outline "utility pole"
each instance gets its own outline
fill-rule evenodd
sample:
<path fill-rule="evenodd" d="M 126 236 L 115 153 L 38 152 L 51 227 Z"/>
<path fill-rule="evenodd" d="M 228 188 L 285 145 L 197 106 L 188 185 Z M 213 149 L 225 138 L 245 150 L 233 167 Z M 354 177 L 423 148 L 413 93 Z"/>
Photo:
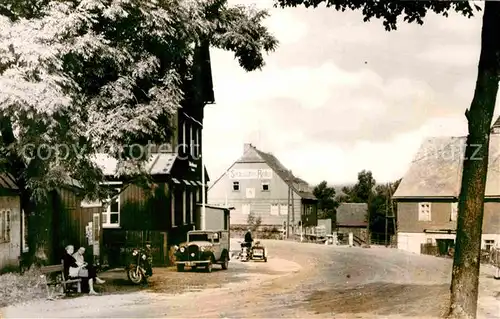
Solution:
<path fill-rule="evenodd" d="M 292 231 L 294 235 L 295 233 L 295 222 L 294 205 L 294 193 L 292 189 L 290 188 L 291 199 L 291 203 L 292 219 Z M 294 236 L 293 238 L 295 238 Z"/>
<path fill-rule="evenodd" d="M 391 217 L 393 227 L 394 235 L 396 235 L 396 217 L 394 213 L 394 207 L 392 199 L 392 193 L 393 193 L 392 189 L 392 185 L 390 183 L 389 185 L 389 189 L 390 197 L 389 195 L 390 209 L 390 219 Z"/>
<path fill-rule="evenodd" d="M 388 182 L 386 188 L 387 192 L 386 208 L 385 213 L 385 245 L 387 248 L 388 244 L 388 214 L 390 202 L 390 187 Z"/>
<path fill-rule="evenodd" d="M 206 225 L 205 221 L 206 215 L 206 205 L 205 207 L 206 200 L 205 173 L 204 161 L 204 157 L 202 152 L 203 148 L 200 149 L 201 165 L 201 171 L 202 177 L 201 175 L 202 185 L 202 206 L 200 219 L 200 226 L 201 230 L 205 230 L 205 225 Z"/>
<path fill-rule="evenodd" d="M 370 195 L 367 201 L 367 217 L 366 240 L 366 245 L 369 246 L 370 246 L 371 242 L 370 223 L 371 218 L 370 209 L 370 203 L 372 199 Z"/>
<path fill-rule="evenodd" d="M 287 210 L 287 217 L 286 234 L 286 238 L 289 238 L 290 222 L 290 206 L 291 192 L 291 188 L 289 184 L 288 186 L 288 193 Z"/>

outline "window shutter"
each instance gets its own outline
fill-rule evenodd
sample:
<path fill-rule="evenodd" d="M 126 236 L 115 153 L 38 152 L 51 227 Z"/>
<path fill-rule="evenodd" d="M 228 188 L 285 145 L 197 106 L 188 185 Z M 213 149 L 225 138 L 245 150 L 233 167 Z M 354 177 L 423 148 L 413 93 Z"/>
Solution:
<path fill-rule="evenodd" d="M 5 211 L 1 211 L 0 214 L 0 242 L 4 242 L 6 239 L 6 225 Z"/>

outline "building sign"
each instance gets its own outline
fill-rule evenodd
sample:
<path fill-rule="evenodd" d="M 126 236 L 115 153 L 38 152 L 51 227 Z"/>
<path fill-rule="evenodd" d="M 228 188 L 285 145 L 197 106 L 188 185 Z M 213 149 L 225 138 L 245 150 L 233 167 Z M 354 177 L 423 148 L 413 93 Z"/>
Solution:
<path fill-rule="evenodd" d="M 273 173 L 271 169 L 231 169 L 233 170 L 229 170 L 228 174 L 230 179 L 234 180 L 253 179 L 272 179 L 272 175 Z"/>

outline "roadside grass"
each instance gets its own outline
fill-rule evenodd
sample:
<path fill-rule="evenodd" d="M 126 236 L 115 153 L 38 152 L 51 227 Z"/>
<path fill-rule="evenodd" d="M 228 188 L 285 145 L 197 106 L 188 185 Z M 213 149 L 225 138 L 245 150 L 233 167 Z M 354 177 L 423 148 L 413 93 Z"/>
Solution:
<path fill-rule="evenodd" d="M 0 308 L 15 304 L 21 303 L 32 300 L 46 297 L 46 293 L 41 273 L 36 269 L 30 269 L 23 274 L 10 272 L 0 275 Z"/>

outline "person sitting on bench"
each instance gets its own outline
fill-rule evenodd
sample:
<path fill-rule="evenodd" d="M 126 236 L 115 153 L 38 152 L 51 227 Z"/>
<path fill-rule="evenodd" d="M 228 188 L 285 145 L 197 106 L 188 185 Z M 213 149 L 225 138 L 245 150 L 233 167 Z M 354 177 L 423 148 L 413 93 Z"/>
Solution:
<path fill-rule="evenodd" d="M 82 282 L 83 290 L 86 291 L 88 290 L 89 294 L 93 295 L 97 294 L 94 289 L 93 284 L 96 277 L 95 271 L 93 267 L 90 267 L 83 261 L 78 262 L 74 255 L 74 246 L 69 245 L 65 247 L 66 253 L 63 258 L 65 275 L 69 278 L 69 277 L 76 278 L 88 279 L 87 281 L 83 280 Z M 104 283 L 104 281 L 100 280 L 96 280 L 97 283 Z M 91 268 L 90 270 L 87 268 Z"/>

